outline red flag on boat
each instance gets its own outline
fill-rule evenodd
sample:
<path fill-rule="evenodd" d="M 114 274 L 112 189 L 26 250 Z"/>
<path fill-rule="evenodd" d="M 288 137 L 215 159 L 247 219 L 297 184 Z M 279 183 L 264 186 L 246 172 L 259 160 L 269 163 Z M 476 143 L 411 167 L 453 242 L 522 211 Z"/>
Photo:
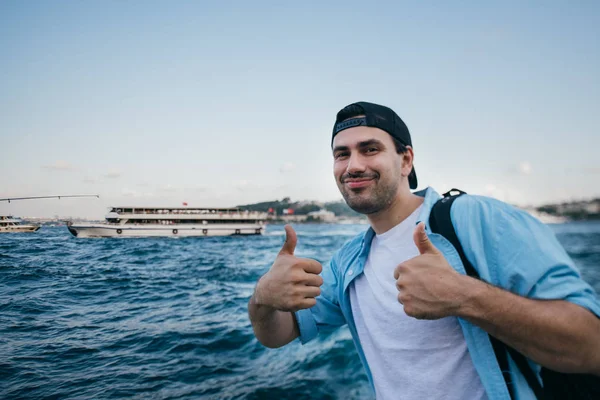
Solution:
<path fill-rule="evenodd" d="M 184 205 L 182 206 L 186 206 L 189 204 L 186 202 L 181 203 Z"/>
<path fill-rule="evenodd" d="M 268 211 L 268 213 L 273 213 L 274 211 L 274 209 L 273 208 L 269 208 Z"/>

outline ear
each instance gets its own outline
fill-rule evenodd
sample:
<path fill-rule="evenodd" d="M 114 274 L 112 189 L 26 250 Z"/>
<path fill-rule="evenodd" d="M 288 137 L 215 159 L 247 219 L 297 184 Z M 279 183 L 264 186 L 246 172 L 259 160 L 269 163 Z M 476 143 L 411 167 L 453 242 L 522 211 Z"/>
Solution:
<path fill-rule="evenodd" d="M 412 169 L 414 160 L 414 152 L 411 146 L 404 146 L 406 147 L 406 151 L 402 154 L 402 176 L 407 177 L 408 177 Z"/>

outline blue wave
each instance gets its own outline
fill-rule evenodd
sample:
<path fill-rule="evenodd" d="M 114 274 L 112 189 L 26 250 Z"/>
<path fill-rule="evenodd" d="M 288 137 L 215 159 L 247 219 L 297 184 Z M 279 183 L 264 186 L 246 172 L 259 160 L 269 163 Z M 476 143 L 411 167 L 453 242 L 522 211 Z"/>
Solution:
<path fill-rule="evenodd" d="M 11 399 L 49 398 L 140 399 L 286 399 L 363 399 L 371 394 L 348 330 L 342 329 L 303 346 L 296 342 L 281 349 L 265 349 L 255 339 L 245 309 L 255 283 L 269 268 L 282 243 L 283 226 L 268 226 L 267 235 L 253 237 L 146 239 L 80 239 L 72 237 L 64 227 L 44 228 L 35 233 L 2 235 L 0 239 L 0 359 L 0 394 Z M 555 226 L 558 237 L 595 289 L 600 290 L 600 230 L 595 225 Z M 301 225 L 296 227 L 299 240 L 296 254 L 326 263 L 337 248 L 366 227 L 362 225 Z"/>

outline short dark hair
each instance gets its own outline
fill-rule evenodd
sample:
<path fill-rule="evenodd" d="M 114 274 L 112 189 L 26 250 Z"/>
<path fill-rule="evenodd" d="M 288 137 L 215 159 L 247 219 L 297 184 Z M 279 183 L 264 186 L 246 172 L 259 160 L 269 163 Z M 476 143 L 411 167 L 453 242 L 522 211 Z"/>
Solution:
<path fill-rule="evenodd" d="M 352 104 L 347 106 L 340 110 L 337 116 L 338 120 L 342 121 L 362 115 L 364 115 L 364 110 L 359 106 L 355 104 Z M 391 139 L 392 139 L 398 154 L 404 154 L 407 150 L 406 146 L 397 139 L 390 134 Z"/>

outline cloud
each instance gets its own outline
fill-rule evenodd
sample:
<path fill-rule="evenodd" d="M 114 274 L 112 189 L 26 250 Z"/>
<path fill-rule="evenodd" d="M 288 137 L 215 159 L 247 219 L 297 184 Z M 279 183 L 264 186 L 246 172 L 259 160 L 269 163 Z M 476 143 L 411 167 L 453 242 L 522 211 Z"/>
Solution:
<path fill-rule="evenodd" d="M 510 167 L 506 170 L 506 174 L 510 176 L 521 175 L 529 175 L 533 172 L 533 168 L 530 162 L 526 161 L 521 161 L 518 165 L 514 165 Z"/>
<path fill-rule="evenodd" d="M 273 186 L 267 186 L 254 182 L 250 180 L 241 180 L 236 182 L 231 185 L 239 192 L 262 192 L 269 193 L 273 191 Z"/>
<path fill-rule="evenodd" d="M 106 174 L 105 173 L 104 177 L 110 179 L 114 179 L 118 178 L 122 175 L 120 171 L 116 170 L 111 170 Z"/>
<path fill-rule="evenodd" d="M 486 192 L 488 193 L 492 193 L 496 191 L 497 189 L 495 185 L 491 184 L 487 184 L 485 187 Z"/>
<path fill-rule="evenodd" d="M 98 180 L 94 178 L 89 177 L 85 177 L 83 180 L 83 183 L 94 184 L 98 182 Z"/>
<path fill-rule="evenodd" d="M 158 192 L 163 193 L 204 193 L 209 190 L 207 187 L 194 185 L 176 186 L 169 184 L 158 187 L 159 188 L 154 189 Z M 149 187 L 152 185 L 145 183 L 141 183 L 136 185 L 136 186 L 141 188 L 145 187 Z"/>
<path fill-rule="evenodd" d="M 250 184 L 251 183 L 247 180 L 242 180 L 237 182 L 236 182 L 235 186 L 238 188 L 245 188 L 249 186 Z"/>
<path fill-rule="evenodd" d="M 504 201 L 507 197 L 507 193 L 505 189 L 500 188 L 493 184 L 489 183 L 485 185 L 484 190 L 484 195 Z"/>
<path fill-rule="evenodd" d="M 295 169 L 295 165 L 293 163 L 287 162 L 288 163 L 284 163 L 281 167 L 280 165 L 279 171 L 282 173 L 286 173 L 291 171 Z"/>
<path fill-rule="evenodd" d="M 524 161 L 519 164 L 519 172 L 524 175 L 530 175 L 532 171 L 532 167 L 530 163 L 526 161 Z"/>
<path fill-rule="evenodd" d="M 121 195 L 125 197 L 146 198 L 150 197 L 154 197 L 154 194 L 149 192 L 143 193 L 127 188 L 123 188 L 121 192 Z"/>
<path fill-rule="evenodd" d="M 137 191 L 126 188 L 123 188 L 121 192 L 122 196 L 129 197 L 136 197 L 140 194 Z"/>
<path fill-rule="evenodd" d="M 208 188 L 203 186 L 197 186 L 187 189 L 194 192 L 197 192 L 204 193 L 208 191 Z"/>
<path fill-rule="evenodd" d="M 42 168 L 50 170 L 59 171 L 71 171 L 75 170 L 74 166 L 73 166 L 69 163 L 67 161 L 61 160 L 57 160 L 54 164 L 41 166 L 43 167 Z"/>
<path fill-rule="evenodd" d="M 162 187 L 158 189 L 160 192 L 164 192 L 171 193 L 178 191 L 178 188 L 175 187 L 169 184 L 167 185 Z"/>

